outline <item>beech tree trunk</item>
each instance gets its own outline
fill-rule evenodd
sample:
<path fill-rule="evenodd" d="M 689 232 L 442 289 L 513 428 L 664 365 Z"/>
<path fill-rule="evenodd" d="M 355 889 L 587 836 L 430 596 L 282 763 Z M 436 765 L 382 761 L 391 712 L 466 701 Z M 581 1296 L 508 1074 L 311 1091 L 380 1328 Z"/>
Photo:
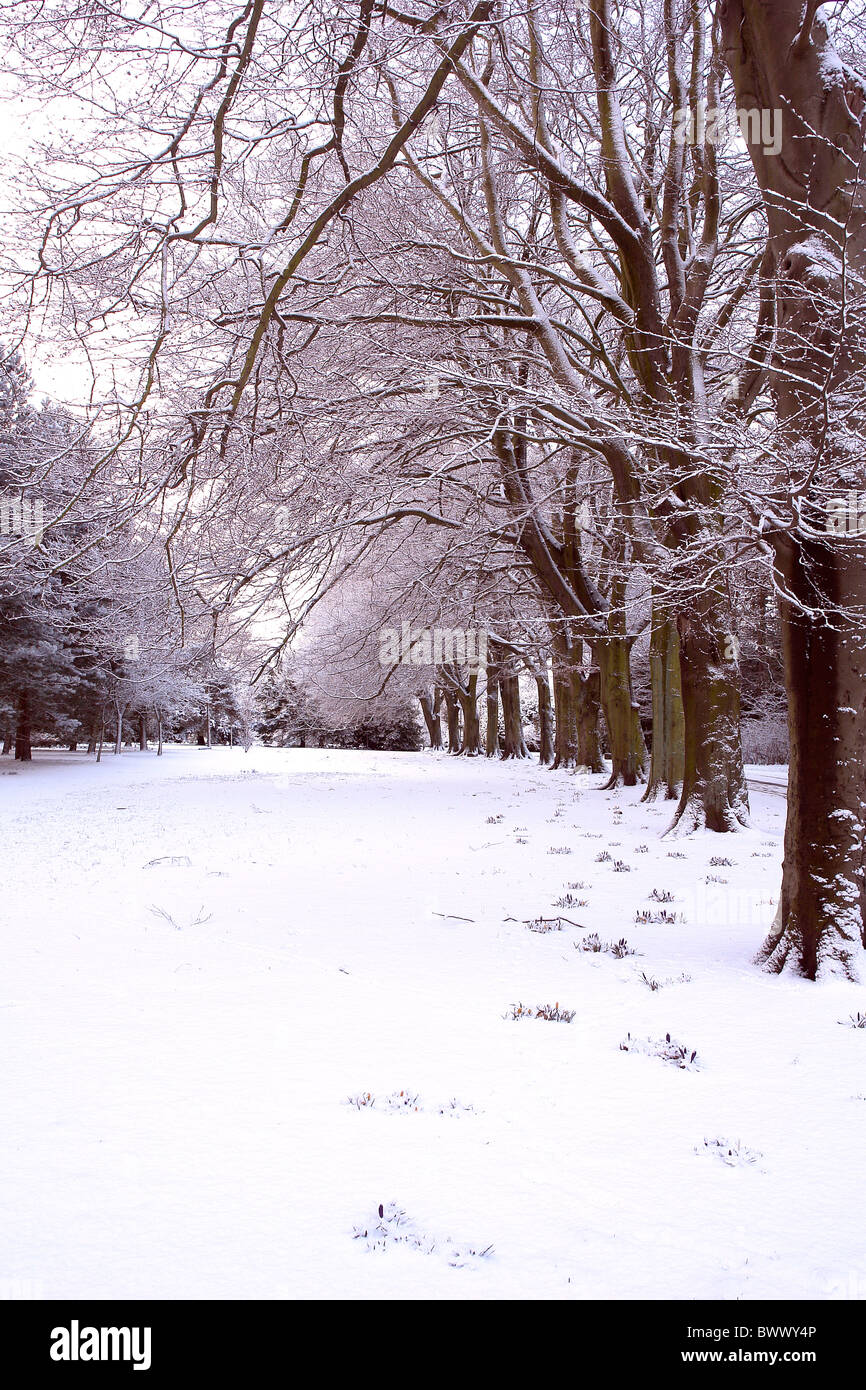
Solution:
<path fill-rule="evenodd" d="M 463 739 L 460 753 L 465 756 L 477 756 L 483 753 L 478 710 L 477 695 L 478 674 L 474 673 L 469 676 L 465 687 L 457 691 L 463 722 Z"/>
<path fill-rule="evenodd" d="M 685 755 L 685 736 L 680 667 L 679 642 L 676 620 L 668 613 L 654 606 L 650 650 L 650 666 L 653 721 L 649 778 L 643 801 L 676 799 L 680 796 L 684 779 Z"/>
<path fill-rule="evenodd" d="M 575 717 L 572 674 L 573 646 L 570 641 L 559 633 L 555 633 L 553 640 L 553 681 L 555 728 L 553 769 L 577 767 L 577 733 Z"/>
<path fill-rule="evenodd" d="M 725 0 L 720 9 L 724 52 L 739 104 L 766 106 L 782 114 L 781 155 L 774 158 L 752 143 L 748 147 L 765 200 L 775 274 L 776 335 L 770 373 L 781 437 L 775 451 L 790 472 L 781 474 L 774 509 L 783 518 L 800 458 L 797 512 L 768 536 L 775 550 L 788 703 L 790 762 L 782 888 L 775 923 L 759 957 L 776 972 L 786 966 L 812 980 L 825 971 L 856 979 L 866 944 L 866 668 L 866 548 L 861 536 L 836 535 L 828 520 L 828 500 L 866 486 L 866 426 L 862 404 L 866 351 L 866 215 L 863 83 L 841 60 L 829 36 L 826 15 L 801 0 Z"/>
<path fill-rule="evenodd" d="M 500 676 L 500 686 L 503 710 L 504 743 L 501 755 L 503 759 L 520 759 L 528 757 L 528 750 L 524 739 L 518 676 L 512 673 Z"/>
<path fill-rule="evenodd" d="M 499 683 L 492 666 L 488 664 L 487 675 L 485 749 L 486 756 L 490 758 L 495 757 L 499 750 Z"/>
<path fill-rule="evenodd" d="M 425 692 L 417 696 L 426 725 L 431 749 L 442 749 L 443 744 L 440 711 L 435 708 L 433 698 L 429 692 Z"/>
<path fill-rule="evenodd" d="M 554 741 L 553 711 L 549 681 L 546 673 L 541 674 L 536 672 L 535 676 L 538 698 L 539 720 L 539 762 L 543 765 L 549 765 L 553 762 L 555 754 Z"/>
<path fill-rule="evenodd" d="M 577 733 L 577 753 L 579 765 L 588 769 L 591 773 L 598 774 L 605 770 L 599 724 L 601 709 L 601 672 L 595 667 L 586 672 L 578 670 L 573 672 L 572 691 Z"/>
<path fill-rule="evenodd" d="M 148 746 L 147 733 L 147 721 L 146 717 L 143 713 L 139 718 L 139 746 L 141 751 L 146 751 Z"/>
<path fill-rule="evenodd" d="M 628 637 L 612 637 L 593 644 L 593 654 L 599 668 L 601 702 L 607 727 L 611 761 L 611 775 L 605 787 L 610 788 L 620 785 L 633 786 L 643 779 L 647 758 L 646 746 L 640 722 L 638 706 L 633 697 L 631 681 L 630 658 L 632 639 Z"/>
<path fill-rule="evenodd" d="M 688 612 L 677 614 L 684 727 L 684 761 L 682 790 L 671 830 L 683 834 L 702 827 L 718 832 L 731 832 L 748 823 L 749 805 L 741 752 L 739 684 L 737 661 L 729 614 L 720 613 L 712 594 L 695 598 Z"/>
<path fill-rule="evenodd" d="M 456 692 L 446 687 L 444 694 L 449 752 L 453 755 L 459 754 L 461 750 L 460 723 L 460 705 L 457 698 Z"/>
<path fill-rule="evenodd" d="M 14 760 L 25 761 L 32 760 L 30 699 L 27 691 L 21 690 L 18 695 Z"/>
<path fill-rule="evenodd" d="M 782 889 L 775 924 L 759 956 L 772 970 L 779 971 L 789 962 L 803 976 L 814 980 L 823 967 L 856 980 L 860 953 L 866 942 L 866 886 L 863 839 L 863 769 L 866 756 L 866 652 L 854 618 L 841 631 L 837 625 L 817 624 L 788 602 L 783 605 L 783 643 L 789 698 L 790 759 Z M 848 558 L 819 540 L 798 553 L 785 556 L 784 582 L 788 593 L 810 607 L 820 598 L 852 613 L 855 599 L 863 604 L 862 573 L 853 571 Z"/>

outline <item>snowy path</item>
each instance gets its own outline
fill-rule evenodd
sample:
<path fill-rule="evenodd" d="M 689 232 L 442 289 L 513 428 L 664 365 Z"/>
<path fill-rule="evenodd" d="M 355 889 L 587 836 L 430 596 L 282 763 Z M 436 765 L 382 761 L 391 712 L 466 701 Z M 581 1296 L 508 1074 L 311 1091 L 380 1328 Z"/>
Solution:
<path fill-rule="evenodd" d="M 754 828 L 738 836 L 659 841 L 670 811 L 638 804 L 639 792 L 601 793 L 565 773 L 444 757 L 313 751 L 188 749 L 94 761 L 61 754 L 0 778 L 4 836 L 2 1031 L 2 1289 L 52 1297 L 797 1298 L 866 1295 L 862 1200 L 866 1123 L 866 1032 L 838 1025 L 866 1004 L 861 987 L 769 979 L 751 964 L 777 893 L 784 805 L 776 794 L 754 795 Z M 669 1034 L 698 1055 L 685 1069 L 619 1043 Z M 573 1023 L 503 1018 L 518 1001 L 576 1010 Z M 573 948 L 591 933 L 642 952 L 622 958 Z M 522 922 L 559 913 L 582 925 L 541 935 Z M 635 924 L 636 911 L 682 913 L 686 922 Z M 653 889 L 675 895 L 669 908 L 648 898 Z M 580 905 L 553 907 L 569 891 Z"/>

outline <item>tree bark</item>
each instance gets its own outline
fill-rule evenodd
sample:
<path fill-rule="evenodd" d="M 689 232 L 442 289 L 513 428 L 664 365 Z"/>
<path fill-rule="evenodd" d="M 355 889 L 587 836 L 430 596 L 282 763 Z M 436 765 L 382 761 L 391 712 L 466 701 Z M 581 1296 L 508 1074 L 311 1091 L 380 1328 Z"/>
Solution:
<path fill-rule="evenodd" d="M 15 760 L 24 761 L 32 761 L 31 726 L 31 714 L 29 694 L 26 690 L 21 690 L 18 695 L 15 740 Z"/>
<path fill-rule="evenodd" d="M 652 707 L 652 728 L 650 773 L 643 801 L 679 799 L 684 779 L 685 755 L 685 734 L 680 667 L 679 640 L 676 619 L 654 603 L 650 647 L 650 664 Z"/>
<path fill-rule="evenodd" d="M 546 672 L 541 673 L 535 672 L 535 678 L 538 696 L 539 722 L 539 763 L 546 766 L 553 763 L 555 754 L 554 743 L 554 734 L 553 711 L 549 681 Z"/>
<path fill-rule="evenodd" d="M 633 697 L 630 666 L 631 638 L 623 636 L 593 643 L 593 654 L 600 672 L 600 695 L 607 728 L 611 762 L 611 775 L 604 787 L 611 788 L 620 785 L 633 786 L 643 779 L 647 757 L 646 746 L 640 722 L 638 706 Z"/>
<path fill-rule="evenodd" d="M 528 754 L 523 732 L 523 726 L 519 690 L 519 681 L 517 675 L 512 673 L 503 673 L 500 678 L 500 688 L 502 697 L 504 738 L 501 756 L 503 760 L 527 758 Z"/>
<path fill-rule="evenodd" d="M 840 61 L 823 14 L 797 0 L 725 0 L 720 9 L 724 52 L 739 104 L 758 104 L 782 113 L 781 157 L 772 158 L 756 143 L 748 147 L 765 201 L 775 273 L 776 334 L 770 374 L 781 438 L 775 452 L 795 474 L 799 506 L 788 523 L 768 534 L 775 551 L 789 715 L 790 765 L 782 886 L 776 921 L 759 957 L 774 971 L 787 967 L 812 980 L 825 971 L 856 979 L 866 943 L 866 648 L 862 619 L 866 606 L 866 549 L 861 536 L 833 536 L 827 517 L 829 499 L 864 487 L 862 402 L 866 347 L 863 283 L 866 275 L 866 162 L 863 118 L 866 94 L 859 78 Z M 775 510 L 782 515 L 793 484 L 781 468 Z"/>
<path fill-rule="evenodd" d="M 555 631 L 553 639 L 553 681 L 555 728 L 553 769 L 577 767 L 577 733 L 575 716 L 572 675 L 575 649 L 567 634 Z M 579 644 L 577 650 L 582 650 Z"/>
<path fill-rule="evenodd" d="M 421 693 L 417 696 L 427 730 L 431 749 L 442 749 L 443 744 L 440 711 L 435 708 L 433 698 L 429 691 Z"/>
<path fill-rule="evenodd" d="M 141 751 L 146 751 L 148 746 L 147 733 L 147 722 L 146 715 L 142 714 L 139 717 L 139 746 Z"/>
<path fill-rule="evenodd" d="M 460 723 L 460 706 L 454 689 L 446 688 L 444 694 L 449 753 L 453 755 L 459 754 L 461 750 Z"/>
<path fill-rule="evenodd" d="M 731 832 L 748 823 L 749 804 L 741 753 L 738 665 L 728 609 L 708 590 L 702 596 L 695 596 L 688 611 L 677 615 L 684 731 L 683 786 L 671 830 L 683 834 L 702 827 L 718 832 Z"/>
<path fill-rule="evenodd" d="M 499 681 L 492 665 L 488 663 L 487 674 L 485 748 L 486 757 L 491 758 L 497 756 L 499 749 Z"/>
<path fill-rule="evenodd" d="M 588 769 L 591 773 L 598 774 L 605 771 L 599 726 L 599 719 L 601 708 L 601 672 L 596 666 L 587 672 L 575 669 L 572 676 L 572 695 L 577 734 L 577 757 L 579 765 Z"/>
<path fill-rule="evenodd" d="M 477 699 L 478 673 L 473 673 L 468 678 L 466 685 L 457 692 L 460 703 L 463 722 L 463 739 L 460 753 L 465 756 L 477 756 L 483 753 L 481 738 Z"/>
<path fill-rule="evenodd" d="M 817 624 L 808 617 L 809 608 L 818 600 L 852 611 L 855 600 L 864 601 L 858 579 L 847 559 L 821 541 L 785 558 L 784 584 L 787 592 L 807 606 L 807 616 L 787 602 L 783 604 L 783 643 L 789 698 L 790 759 L 782 889 L 776 921 L 759 957 L 775 972 L 790 963 L 799 974 L 814 980 L 822 969 L 856 980 L 861 950 L 866 944 L 866 881 L 864 871 L 862 778 L 866 713 L 866 655 L 857 625 Z"/>

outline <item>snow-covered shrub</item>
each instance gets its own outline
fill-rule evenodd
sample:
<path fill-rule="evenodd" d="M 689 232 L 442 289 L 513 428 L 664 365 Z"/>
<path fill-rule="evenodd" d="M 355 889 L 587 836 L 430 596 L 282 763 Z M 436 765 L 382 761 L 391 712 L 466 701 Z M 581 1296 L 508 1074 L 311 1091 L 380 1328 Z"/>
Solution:
<path fill-rule="evenodd" d="M 583 939 L 574 943 L 575 949 L 587 953 L 608 953 L 619 959 L 638 953 L 630 947 L 626 939 L 622 938 L 616 942 L 607 942 L 600 939 L 597 933 L 591 933 Z"/>
<path fill-rule="evenodd" d="M 526 1018 L 542 1019 L 546 1021 L 558 1021 L 570 1023 L 575 1016 L 576 1010 L 561 1009 L 557 1001 L 554 1005 L 547 1004 L 540 1005 L 535 1008 L 518 1003 L 511 1006 L 511 1012 L 504 1017 L 514 1020 Z"/>
<path fill-rule="evenodd" d="M 643 1039 L 632 1039 L 629 1032 L 626 1040 L 620 1043 L 619 1050 L 626 1052 L 636 1052 L 657 1057 L 681 1069 L 691 1069 L 696 1067 L 697 1051 L 679 1043 L 667 1033 L 664 1040 Z"/>
<path fill-rule="evenodd" d="M 733 1167 L 753 1164 L 762 1156 L 760 1152 L 752 1149 L 745 1145 L 738 1139 L 734 1141 L 723 1138 L 705 1139 L 702 1146 L 695 1146 L 695 1153 L 707 1152 L 715 1155 L 727 1166 Z"/>
<path fill-rule="evenodd" d="M 769 765 L 778 764 L 787 764 L 789 760 L 789 745 L 787 721 L 783 714 L 769 714 L 759 719 L 744 719 L 741 724 L 742 754 L 745 763 Z"/>

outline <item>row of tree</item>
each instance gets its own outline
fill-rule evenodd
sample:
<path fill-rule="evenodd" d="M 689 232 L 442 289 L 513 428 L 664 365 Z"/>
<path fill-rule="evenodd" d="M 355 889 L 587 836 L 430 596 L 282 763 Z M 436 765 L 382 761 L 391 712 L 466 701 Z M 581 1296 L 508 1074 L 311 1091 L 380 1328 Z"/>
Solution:
<path fill-rule="evenodd" d="M 839 500 L 864 488 L 864 38 L 859 10 L 846 12 L 836 42 L 814 0 L 617 0 L 392 4 L 387 0 L 206 0 L 186 4 L 22 2 L 3 15 L 6 63 L 23 99 L 81 112 L 76 130 L 21 168 L 20 233 L 9 249 L 28 321 L 43 343 L 48 333 L 93 370 L 86 455 L 73 505 L 49 498 L 44 546 L 79 562 L 75 524 L 94 526 L 78 591 L 112 568 L 100 548 L 118 543 L 130 575 L 156 545 L 180 652 L 197 639 L 205 652 L 291 616 L 271 653 L 274 666 L 305 624 L 328 698 L 369 702 L 432 663 L 382 658 L 382 629 L 485 631 L 490 648 L 485 700 L 502 702 L 504 752 L 521 754 L 517 669 L 536 680 L 545 757 L 599 766 L 599 709 L 614 783 L 648 779 L 648 794 L 672 799 L 674 829 L 734 832 L 748 817 L 741 739 L 744 637 L 756 668 L 785 682 L 791 754 L 785 857 L 778 919 L 765 953 L 772 968 L 853 973 L 866 938 L 866 542 L 858 526 L 839 528 Z M 434 736 L 438 688 L 455 746 L 481 750 L 478 669 L 434 660 L 420 697 Z M 646 639 L 652 718 L 647 748 L 631 659 Z M 745 113 L 746 139 L 719 140 L 734 124 L 698 119 L 721 106 Z"/>

